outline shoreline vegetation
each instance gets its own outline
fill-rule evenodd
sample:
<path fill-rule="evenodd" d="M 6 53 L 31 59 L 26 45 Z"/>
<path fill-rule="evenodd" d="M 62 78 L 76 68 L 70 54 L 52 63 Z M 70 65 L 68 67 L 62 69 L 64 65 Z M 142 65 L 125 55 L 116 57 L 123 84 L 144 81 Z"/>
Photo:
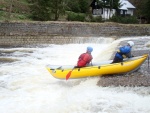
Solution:
<path fill-rule="evenodd" d="M 133 24 L 142 23 L 150 23 L 149 20 L 149 4 L 150 2 L 148 0 L 144 1 L 137 2 L 134 0 L 130 0 L 131 4 L 133 4 L 136 8 L 133 15 L 129 13 L 125 14 L 121 14 L 118 12 L 114 15 L 108 19 L 108 18 L 103 17 L 100 15 L 94 15 L 93 17 L 93 8 L 92 3 L 93 5 L 94 1 L 88 0 L 79 0 L 74 2 L 70 1 L 63 0 L 61 1 L 49 1 L 19 0 L 1 0 L 0 3 L 0 21 L 6 22 L 10 22 L 15 20 L 18 21 L 66 21 L 70 21 L 95 22 L 99 23 L 108 22 L 116 22 L 128 24 L 135 23 Z M 95 2 L 97 5 L 96 9 L 101 9 L 101 7 L 106 7 L 111 10 L 112 9 L 117 9 L 122 6 L 121 5 L 118 0 L 116 1 L 109 1 L 105 3 L 99 1 Z M 112 6 L 110 5 L 113 4 Z M 110 15 L 107 11 L 108 14 Z"/>

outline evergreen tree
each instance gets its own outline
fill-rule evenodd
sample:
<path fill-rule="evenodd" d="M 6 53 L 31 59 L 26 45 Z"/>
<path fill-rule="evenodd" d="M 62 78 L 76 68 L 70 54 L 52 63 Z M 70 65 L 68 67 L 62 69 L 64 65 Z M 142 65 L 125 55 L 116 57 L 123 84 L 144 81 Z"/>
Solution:
<path fill-rule="evenodd" d="M 102 7 L 106 7 L 112 9 L 118 9 L 120 6 L 119 0 L 96 0 L 99 6 L 100 5 Z"/>
<path fill-rule="evenodd" d="M 134 12 L 134 15 L 138 17 L 136 18 L 140 18 L 144 16 L 143 14 L 143 10 L 145 6 L 144 7 L 145 1 L 146 0 L 130 0 L 130 1 L 136 8 Z"/>
<path fill-rule="evenodd" d="M 147 19 L 148 23 L 150 23 L 150 0 L 146 0 L 145 4 L 143 5 L 145 6 L 143 10 L 143 13 L 144 15 Z"/>
<path fill-rule="evenodd" d="M 89 11 L 90 1 L 86 0 L 79 0 L 79 5 L 81 14 L 82 13 L 87 13 Z"/>
<path fill-rule="evenodd" d="M 71 1 L 73 0 L 68 0 L 68 10 L 76 13 L 87 13 L 89 11 L 91 0 L 77 0 Z"/>
<path fill-rule="evenodd" d="M 58 20 L 59 16 L 65 12 L 66 3 L 64 2 L 67 0 L 30 0 L 31 6 L 30 6 L 32 14 L 32 18 L 36 20 L 46 21 L 51 20 Z"/>
<path fill-rule="evenodd" d="M 58 20 L 58 19 L 60 15 L 61 14 L 65 14 L 66 4 L 66 0 L 50 0 L 51 2 L 51 6 L 50 4 L 51 8 L 52 15 L 54 15 L 54 20 Z"/>
<path fill-rule="evenodd" d="M 79 13 L 81 11 L 80 8 L 78 1 L 79 0 L 75 0 L 71 1 L 73 0 L 68 0 L 68 2 L 67 6 L 68 6 L 67 10 L 70 11 L 77 13 Z"/>

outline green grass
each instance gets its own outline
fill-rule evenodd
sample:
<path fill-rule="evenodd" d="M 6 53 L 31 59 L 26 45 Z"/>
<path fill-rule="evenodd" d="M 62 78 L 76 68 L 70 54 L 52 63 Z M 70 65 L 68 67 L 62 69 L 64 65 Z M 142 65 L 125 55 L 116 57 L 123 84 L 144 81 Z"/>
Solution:
<path fill-rule="evenodd" d="M 9 13 L 8 12 L 0 11 L 0 21 L 12 21 L 17 20 L 15 21 L 22 20 L 30 20 L 30 21 L 32 20 L 28 17 L 31 15 L 27 14 L 23 14 L 15 13 L 11 13 L 10 20 L 9 17 Z"/>
<path fill-rule="evenodd" d="M 9 0 L 0 0 L 0 21 L 5 21 L 20 20 L 30 20 L 29 15 L 30 17 L 29 5 L 27 1 L 28 0 L 13 0 L 13 4 L 12 2 L 13 5 L 11 14 L 9 14 L 9 10 L 11 3 L 11 1 Z"/>

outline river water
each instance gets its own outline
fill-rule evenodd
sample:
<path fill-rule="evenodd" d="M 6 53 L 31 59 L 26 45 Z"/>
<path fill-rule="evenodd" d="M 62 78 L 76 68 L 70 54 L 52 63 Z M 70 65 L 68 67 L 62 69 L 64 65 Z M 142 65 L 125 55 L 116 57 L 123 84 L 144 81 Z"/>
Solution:
<path fill-rule="evenodd" d="M 115 48 L 120 41 L 125 39 L 115 41 L 111 38 L 100 38 L 93 41 L 85 42 L 79 43 L 81 44 L 76 43 L 60 45 L 53 44 L 45 45 L 32 46 L 9 48 L 0 48 L 0 56 L 1 60 L 0 67 L 0 113 L 150 113 L 150 104 L 149 106 L 150 98 L 150 91 L 149 87 L 112 87 L 114 86 L 105 87 L 97 86 L 97 82 L 99 81 L 100 77 L 95 77 L 79 79 L 60 80 L 52 77 L 46 69 L 45 66 L 49 64 L 58 65 L 75 65 L 80 54 L 86 51 L 86 46 L 92 46 L 94 49 L 92 53 L 94 62 L 104 60 L 108 60 L 112 54 Z M 81 40 L 80 38 L 77 40 Z"/>

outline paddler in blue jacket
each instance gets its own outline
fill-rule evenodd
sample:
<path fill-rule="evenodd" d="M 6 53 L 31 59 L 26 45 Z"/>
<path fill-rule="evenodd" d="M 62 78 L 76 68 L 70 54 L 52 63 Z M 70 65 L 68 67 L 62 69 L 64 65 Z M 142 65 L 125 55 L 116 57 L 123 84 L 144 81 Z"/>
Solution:
<path fill-rule="evenodd" d="M 131 58 L 132 57 L 131 52 L 132 47 L 134 46 L 134 42 L 133 41 L 129 41 L 127 42 L 128 44 L 126 46 L 120 47 L 116 54 L 115 55 L 115 56 L 112 63 L 116 63 L 124 61 L 123 60 L 123 58 Z"/>

